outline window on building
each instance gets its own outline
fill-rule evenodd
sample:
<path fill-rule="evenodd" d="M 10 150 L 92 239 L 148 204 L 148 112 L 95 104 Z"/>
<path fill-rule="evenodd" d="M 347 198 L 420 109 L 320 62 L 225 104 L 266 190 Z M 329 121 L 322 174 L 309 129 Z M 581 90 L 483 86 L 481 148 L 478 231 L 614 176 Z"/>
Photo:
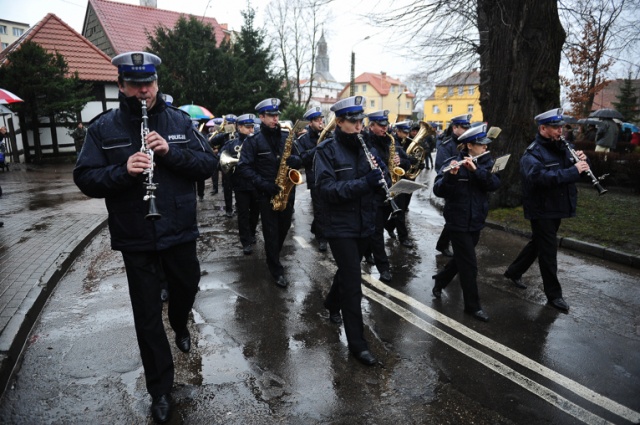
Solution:
<path fill-rule="evenodd" d="M 440 110 L 438 106 L 436 105 L 434 105 L 432 109 L 432 112 L 435 114 L 439 114 L 440 112 Z"/>
<path fill-rule="evenodd" d="M 7 33 L 7 27 L 4 25 L 0 25 L 0 34 L 2 34 L 6 35 Z"/>
<path fill-rule="evenodd" d="M 453 96 L 454 92 L 454 87 L 449 87 L 448 90 L 448 96 Z"/>
<path fill-rule="evenodd" d="M 411 106 L 410 101 L 407 101 L 406 104 L 406 109 L 411 109 Z"/>
<path fill-rule="evenodd" d="M 453 106 L 451 105 L 447 105 L 447 111 L 448 113 L 452 113 L 453 111 Z"/>
<path fill-rule="evenodd" d="M 391 92 L 394 93 L 395 93 L 396 89 L 396 86 L 392 85 L 391 88 Z"/>
<path fill-rule="evenodd" d="M 0 50 L 3 50 L 7 48 L 8 47 L 8 43 L 6 43 L 2 42 L 0 48 Z"/>
<path fill-rule="evenodd" d="M 15 28 L 14 26 L 13 31 L 13 35 L 17 37 L 21 36 L 24 32 L 25 31 L 21 28 Z"/>
<path fill-rule="evenodd" d="M 354 93 L 357 93 L 358 91 L 358 87 L 359 87 L 358 85 L 354 85 Z"/>
<path fill-rule="evenodd" d="M 362 92 L 366 92 L 367 85 L 366 87 L 366 85 L 362 85 Z"/>
<path fill-rule="evenodd" d="M 470 95 L 474 95 L 475 91 L 475 87 L 471 86 L 469 86 L 468 89 L 468 94 Z"/>
<path fill-rule="evenodd" d="M 458 86 L 458 95 L 462 96 L 464 93 L 464 86 L 460 86 L 459 88 Z"/>
<path fill-rule="evenodd" d="M 370 102 L 370 107 L 374 108 L 375 106 L 375 102 L 376 101 L 372 100 Z"/>
<path fill-rule="evenodd" d="M 474 105 L 470 104 L 469 104 L 467 108 L 467 112 L 469 113 L 473 113 L 474 107 Z"/>

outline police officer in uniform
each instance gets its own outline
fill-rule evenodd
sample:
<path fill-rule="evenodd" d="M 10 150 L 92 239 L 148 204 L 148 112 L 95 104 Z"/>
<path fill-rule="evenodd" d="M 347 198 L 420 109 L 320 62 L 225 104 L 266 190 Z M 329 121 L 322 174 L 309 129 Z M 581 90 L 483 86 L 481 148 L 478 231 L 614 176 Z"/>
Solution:
<path fill-rule="evenodd" d="M 239 236 L 243 248 L 243 252 L 246 256 L 252 254 L 254 245 L 256 241 L 256 230 L 260 214 L 258 199 L 258 194 L 250 180 L 244 178 L 234 169 L 228 173 L 235 196 L 237 208 Z M 227 142 L 223 147 L 223 151 L 226 152 L 234 158 L 238 158 L 245 142 L 254 133 L 254 114 L 245 114 L 238 117 L 236 123 L 237 137 Z"/>
<path fill-rule="evenodd" d="M 230 175 L 222 173 L 222 184 L 225 208 L 225 213 L 226 217 L 233 217 L 233 190 Z M 222 131 L 211 139 L 210 143 L 214 149 L 219 149 L 220 153 L 222 150 L 224 145 L 230 140 L 235 137 L 235 133 L 227 133 L 225 129 L 222 129 Z M 229 114 L 224 117 L 225 125 L 235 125 L 237 120 L 237 115 Z"/>
<path fill-rule="evenodd" d="M 538 127 L 538 132 L 535 139 L 526 150 L 520 161 L 520 167 L 523 180 L 523 206 L 525 218 L 531 221 L 532 239 L 523 249 L 506 271 L 504 275 L 520 288 L 526 288 L 521 278 L 537 258 L 544 287 L 544 291 L 551 306 L 565 313 L 569 311 L 569 306 L 563 298 L 561 286 L 557 276 L 557 232 L 563 218 L 574 217 L 576 213 L 577 191 L 575 184 L 580 178 L 580 174 L 589 169 L 586 156 L 581 150 L 576 152 L 580 161 L 574 162 L 573 157 L 561 140 L 563 120 L 562 109 L 554 108 L 535 117 Z"/>
<path fill-rule="evenodd" d="M 112 248 L 122 252 L 127 276 L 137 338 L 143 365 L 147 389 L 152 397 L 151 412 L 154 420 L 161 423 L 169 420 L 172 408 L 171 393 L 174 377 L 174 365 L 162 318 L 163 304 L 160 295 L 162 274 L 166 277 L 171 297 L 168 307 L 168 318 L 175 335 L 175 343 L 182 352 L 189 352 L 191 343 L 187 323 L 198 289 L 200 270 L 196 249 L 197 228 L 195 182 L 208 176 L 217 163 L 213 153 L 186 113 L 166 105 L 158 90 L 156 67 L 162 61 L 155 55 L 144 52 L 128 52 L 114 57 L 111 62 L 118 67 L 119 108 L 110 110 L 96 117 L 90 126 L 73 174 L 75 183 L 87 196 L 106 199 Z M 146 147 L 154 152 L 153 183 L 158 184 L 155 192 L 157 209 L 161 217 L 156 220 L 144 220 L 150 205 L 143 198 L 147 192 L 147 176 L 144 172 L 152 166 L 150 157 L 141 151 L 141 100 L 147 101 L 149 133 L 146 137 Z"/>
<path fill-rule="evenodd" d="M 434 195 L 445 199 L 443 214 L 446 222 L 445 227 L 449 233 L 453 249 L 453 258 L 446 264 L 444 269 L 432 277 L 436 281 L 432 292 L 436 298 L 440 298 L 443 290 L 459 272 L 464 301 L 464 310 L 480 321 L 488 321 L 489 317 L 481 308 L 477 284 L 477 276 L 478 270 L 475 249 L 488 213 L 488 193 L 499 188 L 500 180 L 498 175 L 491 172 L 494 162 L 490 155 L 484 155 L 476 160 L 472 159 L 486 152 L 490 139 L 486 137 L 486 124 L 471 128 L 462 134 L 457 141 L 465 146 L 455 158 L 445 162 L 445 166 L 450 164 L 453 168 L 449 171 L 440 170 L 434 183 Z"/>
<path fill-rule="evenodd" d="M 381 184 L 384 180 L 381 170 L 371 168 L 358 137 L 363 125 L 365 97 L 361 96 L 354 96 L 339 101 L 330 108 L 336 114 L 336 128 L 333 139 L 324 140 L 318 147 L 315 159 L 316 187 L 323 205 L 322 226 L 338 268 L 330 290 L 323 305 L 329 310 L 329 319 L 335 323 L 343 322 L 350 352 L 361 362 L 367 365 L 374 365 L 378 361 L 369 350 L 368 344 L 364 337 L 364 328 L 361 307 L 361 277 L 360 260 L 369 243 L 369 239 L 374 232 L 376 210 L 380 202 Z"/>
<path fill-rule="evenodd" d="M 409 134 L 411 127 L 412 121 L 407 120 L 396 123 L 394 126 L 396 140 L 405 151 L 408 146 L 410 142 L 409 138 Z"/>
<path fill-rule="evenodd" d="M 445 162 L 458 156 L 458 137 L 470 128 L 472 116 L 471 114 L 465 114 L 459 116 L 453 117 L 451 121 L 450 128 L 446 130 L 448 135 L 443 138 L 442 142 L 438 148 L 436 153 L 435 168 L 436 172 L 439 172 Z M 436 244 L 436 250 L 449 257 L 453 255 L 449 248 L 450 240 L 445 226 L 442 231 L 440 236 Z"/>
<path fill-rule="evenodd" d="M 291 225 L 295 194 L 295 185 L 291 191 L 286 208 L 282 211 L 274 211 L 270 199 L 282 190 L 275 182 L 280 167 L 281 159 L 288 133 L 282 131 L 279 122 L 279 110 L 280 100 L 276 98 L 270 98 L 262 101 L 255 108 L 261 121 L 259 132 L 248 138 L 243 146 L 237 170 L 242 178 L 250 180 L 258 192 L 263 234 L 268 267 L 277 285 L 281 287 L 287 287 L 288 283 L 284 275 L 284 268 L 280 261 L 280 253 L 289 229 Z M 292 153 L 287 160 L 287 164 L 290 168 L 297 169 L 303 165 L 300 157 Z"/>
<path fill-rule="evenodd" d="M 320 204 L 315 186 L 315 178 L 313 170 L 313 160 L 315 155 L 318 139 L 324 128 L 324 118 L 321 107 L 314 107 L 305 112 L 303 119 L 309 122 L 306 132 L 296 140 L 295 144 L 296 150 L 302 161 L 305 168 L 306 182 L 311 194 L 314 218 L 311 227 L 311 231 L 318 242 L 318 247 L 321 252 L 327 251 L 327 241 L 322 234 L 322 229 L 317 225 L 319 217 L 321 213 Z"/>

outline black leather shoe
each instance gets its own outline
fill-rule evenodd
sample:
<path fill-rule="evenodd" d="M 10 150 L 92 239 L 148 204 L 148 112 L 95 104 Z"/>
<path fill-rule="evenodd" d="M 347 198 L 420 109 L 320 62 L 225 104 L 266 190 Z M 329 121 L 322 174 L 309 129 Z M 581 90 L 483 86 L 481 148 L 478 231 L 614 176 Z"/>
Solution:
<path fill-rule="evenodd" d="M 276 278 L 276 285 L 285 288 L 287 287 L 288 283 L 284 275 L 281 275 Z"/>
<path fill-rule="evenodd" d="M 233 212 L 231 211 L 226 211 L 225 213 L 226 217 L 230 218 L 233 217 Z"/>
<path fill-rule="evenodd" d="M 432 293 L 435 298 L 440 299 L 442 294 L 442 291 L 444 286 L 440 281 L 436 280 L 434 286 L 432 290 Z"/>
<path fill-rule="evenodd" d="M 218 193 L 218 189 L 214 189 L 213 191 L 212 189 L 211 195 L 216 195 Z"/>
<path fill-rule="evenodd" d="M 248 255 L 252 254 L 253 250 L 252 245 L 248 245 L 243 247 L 243 251 L 244 255 Z"/>
<path fill-rule="evenodd" d="M 413 245 L 411 241 L 407 239 L 405 239 L 400 242 L 402 246 L 407 247 L 413 247 Z"/>
<path fill-rule="evenodd" d="M 169 298 L 169 293 L 168 289 L 163 289 L 165 288 L 161 289 L 161 293 L 160 295 L 161 299 L 163 302 L 167 302 Z"/>
<path fill-rule="evenodd" d="M 521 277 L 517 278 L 513 277 L 506 272 L 504 273 L 504 277 L 505 277 L 511 281 L 515 286 L 516 287 L 522 289 L 526 289 L 527 287 L 522 281 Z"/>
<path fill-rule="evenodd" d="M 377 360 L 372 354 L 369 350 L 365 350 L 358 353 L 353 353 L 357 360 L 366 365 L 371 366 L 376 364 Z"/>
<path fill-rule="evenodd" d="M 181 352 L 187 353 L 190 351 L 191 343 L 189 330 L 185 328 L 184 330 L 176 334 L 175 341 L 176 345 Z"/>
<path fill-rule="evenodd" d="M 383 282 L 387 283 L 391 282 L 392 277 L 390 272 L 388 270 L 384 270 L 386 271 L 380 272 L 380 276 L 379 280 Z"/>
<path fill-rule="evenodd" d="M 391 230 L 387 229 L 387 231 L 389 238 L 394 239 L 396 239 L 396 235 L 394 231 L 395 230 Z"/>
<path fill-rule="evenodd" d="M 564 299 L 560 297 L 552 300 L 549 300 L 548 303 L 553 307 L 565 313 L 569 313 L 569 305 L 566 303 Z"/>
<path fill-rule="evenodd" d="M 152 398 L 151 410 L 151 414 L 153 418 L 156 423 L 164 423 L 168 422 L 171 416 L 172 410 L 172 399 L 170 394 L 164 394 L 157 397 Z"/>
<path fill-rule="evenodd" d="M 488 322 L 489 321 L 489 317 L 481 308 L 480 310 L 473 312 L 467 312 L 475 318 L 479 320 L 484 322 Z"/>
<path fill-rule="evenodd" d="M 364 256 L 364 261 L 369 264 L 371 265 L 375 265 L 375 261 L 372 255 L 373 254 L 369 254 Z"/>
<path fill-rule="evenodd" d="M 329 312 L 329 320 L 333 323 L 337 324 L 341 324 L 343 323 L 339 308 L 338 310 L 332 310 L 332 309 L 328 307 L 327 303 L 325 301 L 324 306 Z"/>
<path fill-rule="evenodd" d="M 319 244 L 319 248 L 318 246 L 319 251 L 323 252 L 327 251 L 327 242 L 325 241 L 320 241 Z"/>
<path fill-rule="evenodd" d="M 443 250 L 439 250 L 442 255 L 448 257 L 453 257 L 453 253 L 450 248 L 446 248 Z"/>

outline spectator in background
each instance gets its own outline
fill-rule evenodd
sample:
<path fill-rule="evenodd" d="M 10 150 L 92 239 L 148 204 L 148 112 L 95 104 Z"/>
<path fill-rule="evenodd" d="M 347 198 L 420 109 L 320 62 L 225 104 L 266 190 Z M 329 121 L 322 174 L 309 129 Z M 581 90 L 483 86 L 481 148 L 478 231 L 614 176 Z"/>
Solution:
<path fill-rule="evenodd" d="M 611 119 L 605 117 L 598 126 L 598 129 L 596 135 L 596 144 L 595 151 L 607 153 L 616 148 L 619 133 L 618 124 Z M 606 154 L 605 156 L 605 162 L 606 160 Z"/>
<path fill-rule="evenodd" d="M 588 125 L 588 126 L 584 134 L 584 140 L 582 141 L 595 143 L 597 130 L 595 126 L 596 125 Z"/>
<path fill-rule="evenodd" d="M 80 153 L 86 136 L 87 130 L 83 127 L 83 123 L 79 122 L 77 125 L 76 129 L 72 132 L 70 134 L 74 140 L 74 143 L 76 150 L 77 153 Z"/>
<path fill-rule="evenodd" d="M 571 143 L 574 143 L 575 139 L 572 126 L 570 124 L 566 124 L 564 127 L 563 135 L 564 139 Z"/>

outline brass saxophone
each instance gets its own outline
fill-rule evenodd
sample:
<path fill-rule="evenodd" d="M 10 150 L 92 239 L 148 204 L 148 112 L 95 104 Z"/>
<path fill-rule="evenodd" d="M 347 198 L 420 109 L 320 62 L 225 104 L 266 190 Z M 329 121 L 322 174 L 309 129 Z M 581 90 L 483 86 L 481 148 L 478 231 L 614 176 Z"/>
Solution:
<path fill-rule="evenodd" d="M 429 135 L 434 135 L 435 131 L 429 124 L 423 121 L 419 121 L 420 129 L 407 148 L 406 152 L 408 156 L 414 157 L 418 160 L 415 164 L 410 166 L 409 170 L 406 172 L 406 176 L 410 179 L 414 180 L 421 172 L 419 165 L 425 161 L 427 152 L 423 145 L 423 139 Z"/>
<path fill-rule="evenodd" d="M 390 169 L 392 185 L 398 182 L 403 175 L 405 175 L 405 171 L 400 167 L 396 165 L 394 159 L 396 155 L 395 138 L 394 140 L 393 136 L 387 133 L 387 135 L 390 140 L 388 166 L 389 171 Z"/>
<path fill-rule="evenodd" d="M 272 207 L 274 211 L 285 211 L 291 190 L 296 185 L 303 183 L 303 178 L 298 170 L 290 168 L 286 163 L 291 153 L 293 142 L 295 135 L 307 125 L 309 121 L 297 121 L 289 133 L 284 146 L 278 171 L 275 182 L 282 190 L 271 198 Z"/>

